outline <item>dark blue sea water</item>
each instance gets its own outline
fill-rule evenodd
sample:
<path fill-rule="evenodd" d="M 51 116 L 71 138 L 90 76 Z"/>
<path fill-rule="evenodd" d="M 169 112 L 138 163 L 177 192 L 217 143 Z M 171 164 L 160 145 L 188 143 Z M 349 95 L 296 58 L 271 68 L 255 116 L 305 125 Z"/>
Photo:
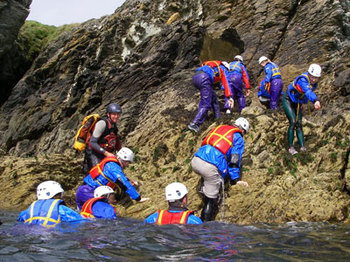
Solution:
<path fill-rule="evenodd" d="M 207 223 L 197 226 L 191 226 L 169 225 L 165 226 L 143 225 L 141 221 L 125 219 L 114 221 L 107 221 L 103 220 L 81 224 L 63 224 L 53 229 L 47 229 L 37 226 L 29 226 L 21 224 L 16 224 L 17 213 L 0 212 L 0 219 L 3 223 L 0 227 L 0 261 L 43 261 L 47 262 L 62 261 L 350 261 L 350 225 L 321 223 L 289 223 L 281 225 L 268 225 L 264 224 L 244 226 L 214 222 Z"/>

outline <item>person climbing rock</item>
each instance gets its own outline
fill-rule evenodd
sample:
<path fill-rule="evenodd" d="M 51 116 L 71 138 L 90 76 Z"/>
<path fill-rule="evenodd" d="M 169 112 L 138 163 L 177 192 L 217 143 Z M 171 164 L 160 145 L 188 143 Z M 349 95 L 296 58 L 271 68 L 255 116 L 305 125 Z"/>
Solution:
<path fill-rule="evenodd" d="M 304 144 L 304 135 L 302 127 L 302 104 L 307 104 L 310 100 L 313 104 L 315 109 L 318 110 L 322 107 L 314 91 L 317 88 L 322 69 L 318 64 L 310 64 L 308 71 L 298 76 L 288 87 L 287 91 L 283 97 L 283 108 L 286 114 L 289 121 L 288 134 L 289 153 L 293 155 L 298 154 L 297 150 L 293 147 L 294 133 L 295 129 L 300 147 L 300 151 L 305 152 L 306 148 Z"/>
<path fill-rule="evenodd" d="M 228 105 L 231 109 L 233 106 L 233 101 L 229 83 L 227 77 L 228 73 L 226 68 L 221 61 L 206 61 L 198 68 L 194 71 L 196 72 L 192 79 L 192 83 L 200 92 L 201 97 L 196 115 L 192 121 L 188 126 L 188 128 L 196 133 L 199 131 L 199 127 L 203 124 L 209 110 L 213 109 L 215 118 L 220 118 L 220 108 L 216 94 L 212 87 L 216 83 L 222 82 L 225 92 L 225 96 L 228 100 Z"/>
<path fill-rule="evenodd" d="M 280 70 L 278 66 L 274 63 L 270 61 L 267 57 L 261 56 L 259 59 L 259 64 L 263 67 L 266 74 L 259 87 L 258 96 L 259 99 L 262 104 L 270 103 L 270 109 L 278 109 L 278 105 L 283 88 L 283 83 Z"/>
<path fill-rule="evenodd" d="M 108 157 L 115 156 L 115 151 L 121 150 L 121 145 L 120 141 L 118 137 L 118 130 L 116 124 L 122 112 L 121 106 L 115 103 L 112 103 L 107 106 L 107 112 L 106 116 L 97 121 L 92 130 L 89 138 L 88 143 L 85 149 L 85 155 L 83 165 L 83 171 L 85 174 L 89 172 L 92 167 L 97 165 L 104 157 Z"/>
<path fill-rule="evenodd" d="M 114 194 L 114 190 L 108 186 L 98 186 L 94 191 L 94 197 L 85 202 L 83 206 L 80 214 L 85 217 L 90 218 L 113 219 L 117 219 L 116 212 L 116 208 L 115 206 L 116 202 Z"/>
<path fill-rule="evenodd" d="M 173 224 L 202 224 L 201 219 L 193 214 L 194 212 L 187 209 L 187 203 L 188 191 L 185 185 L 181 183 L 176 182 L 170 184 L 166 186 L 165 191 L 165 197 L 168 202 L 169 208 L 166 210 L 159 210 L 149 216 L 145 219 L 145 223 L 158 224 L 158 225 Z"/>
<path fill-rule="evenodd" d="M 37 190 L 37 200 L 30 205 L 27 210 L 21 212 L 17 220 L 26 224 L 37 224 L 46 227 L 53 227 L 62 222 L 71 222 L 84 221 L 85 219 L 78 213 L 66 206 L 61 198 L 64 191 L 62 187 L 58 182 L 54 181 L 45 181 L 38 185 Z"/>
<path fill-rule="evenodd" d="M 239 108 L 239 112 L 241 112 L 244 107 L 245 109 L 245 97 L 243 93 L 243 83 L 244 83 L 246 90 L 246 96 L 249 96 L 250 93 L 249 88 L 250 88 L 249 81 L 249 77 L 246 69 L 243 63 L 243 59 L 241 55 L 236 55 L 233 62 L 229 63 L 228 72 L 228 80 L 230 84 L 232 96 L 233 99 L 238 101 Z M 225 104 L 224 108 L 227 114 L 231 114 L 232 109 L 231 108 L 229 104 L 229 99 L 225 97 Z M 221 88 L 223 89 L 223 85 Z"/>
<path fill-rule="evenodd" d="M 147 198 L 141 198 L 139 194 L 134 187 L 137 183 L 129 180 L 126 176 L 123 171 L 128 165 L 134 161 L 134 153 L 128 148 L 122 147 L 118 152 L 116 157 L 112 156 L 105 157 L 103 160 L 90 170 L 89 174 L 84 178 L 84 183 L 78 189 L 76 195 L 76 199 L 77 205 L 80 211 L 86 201 L 94 197 L 94 190 L 98 187 L 102 185 L 109 185 L 112 189 L 120 191 L 118 193 L 124 192 L 128 194 L 132 199 L 139 202 L 143 202 L 147 200 Z"/>
<path fill-rule="evenodd" d="M 202 210 L 201 217 L 202 221 L 210 221 L 215 219 L 216 211 L 218 208 L 219 201 L 218 200 L 220 188 L 224 186 L 224 179 L 229 174 L 231 185 L 240 184 L 248 187 L 248 183 L 244 181 L 239 181 L 240 177 L 240 173 L 241 161 L 245 146 L 243 136 L 249 132 L 249 123 L 245 118 L 241 117 L 234 121 L 233 126 L 229 125 L 220 125 L 211 130 L 207 136 L 203 141 L 200 148 L 195 154 L 191 163 L 193 171 L 201 176 L 203 180 L 203 186 L 201 190 L 204 195 L 204 206 Z"/>

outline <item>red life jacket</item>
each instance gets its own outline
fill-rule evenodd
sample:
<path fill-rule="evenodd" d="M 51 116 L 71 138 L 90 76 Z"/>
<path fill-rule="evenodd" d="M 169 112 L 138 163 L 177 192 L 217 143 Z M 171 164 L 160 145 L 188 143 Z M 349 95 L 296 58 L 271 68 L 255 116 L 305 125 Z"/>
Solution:
<path fill-rule="evenodd" d="M 202 63 L 201 66 L 207 65 L 207 66 L 211 67 L 212 71 L 213 71 L 214 79 L 214 83 L 215 83 L 219 82 L 222 78 L 223 73 L 221 67 L 220 69 L 220 64 L 222 64 L 222 62 L 220 61 L 206 61 Z M 217 72 L 215 69 L 213 68 L 217 68 Z"/>
<path fill-rule="evenodd" d="M 208 135 L 203 141 L 201 145 L 201 146 L 208 145 L 208 144 L 214 147 L 219 150 L 219 151 L 225 155 L 232 145 L 233 139 L 233 135 L 238 132 L 242 134 L 243 135 L 242 131 L 239 128 L 227 125 L 219 125 L 219 126 L 211 130 L 211 131 Z"/>
<path fill-rule="evenodd" d="M 112 124 L 110 120 L 111 119 L 105 118 L 100 119 L 106 122 L 106 127 L 104 131 L 100 137 L 98 141 L 98 144 L 104 149 L 109 152 L 113 152 L 116 150 L 120 150 L 121 147 L 120 142 L 117 136 L 118 129 L 117 129 L 116 125 Z M 88 141 L 89 141 L 95 128 L 96 123 L 89 134 Z M 89 144 L 91 148 L 90 141 L 89 143 Z"/>
<path fill-rule="evenodd" d="M 189 215 L 194 213 L 194 211 L 187 210 L 187 211 L 172 213 L 174 212 L 170 212 L 167 210 L 158 210 L 158 217 L 156 223 L 156 224 L 160 225 L 171 224 L 187 224 L 187 219 Z"/>
<path fill-rule="evenodd" d="M 95 217 L 92 213 L 92 206 L 98 201 L 104 198 L 105 197 L 100 197 L 96 198 L 92 198 L 85 202 L 83 206 L 80 214 L 85 217 L 91 218 L 95 218 Z"/>
<path fill-rule="evenodd" d="M 91 169 L 89 173 L 92 178 L 93 179 L 102 186 L 102 185 L 97 179 L 99 175 L 103 176 L 106 180 L 108 180 L 107 186 L 109 186 L 113 189 L 114 189 L 118 187 L 118 185 L 102 172 L 106 163 L 111 162 L 115 162 L 120 165 L 120 164 L 117 158 L 115 157 L 105 157 L 102 161 Z"/>

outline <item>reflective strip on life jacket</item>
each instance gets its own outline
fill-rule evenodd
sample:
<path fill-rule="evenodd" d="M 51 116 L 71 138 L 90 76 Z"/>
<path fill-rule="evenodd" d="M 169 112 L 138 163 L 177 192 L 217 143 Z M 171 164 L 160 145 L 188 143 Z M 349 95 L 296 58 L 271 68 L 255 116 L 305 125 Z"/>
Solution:
<path fill-rule="evenodd" d="M 117 186 L 118 185 L 114 182 L 108 177 L 103 173 L 103 169 L 106 163 L 109 162 L 115 162 L 119 164 L 119 161 L 114 157 L 105 157 L 100 163 L 93 167 L 90 171 L 90 175 L 92 179 L 102 186 L 102 185 L 97 179 L 99 175 L 103 176 L 108 182 L 108 186 L 112 187 L 112 189 L 116 188 Z"/>
<path fill-rule="evenodd" d="M 51 204 L 51 205 L 47 214 L 46 217 L 35 216 L 35 218 L 33 215 L 34 211 L 34 207 L 37 202 L 38 201 L 34 201 L 31 206 L 30 213 L 30 218 L 24 221 L 26 222 L 23 223 L 27 223 L 31 224 L 33 221 L 34 220 L 44 220 L 44 222 L 43 223 L 39 223 L 46 227 L 52 227 L 56 226 L 56 224 L 60 223 L 60 216 L 58 216 L 58 219 L 55 219 L 51 218 L 51 215 L 53 210 L 57 204 L 58 201 L 60 201 L 60 199 L 55 199 Z M 52 225 L 47 225 L 48 221 L 49 222 L 55 223 Z"/>
<path fill-rule="evenodd" d="M 240 63 L 241 62 L 238 61 L 234 62 L 234 64 L 232 63 L 230 63 L 229 70 L 229 72 L 235 71 L 234 70 L 238 67 L 241 73 L 242 71 L 243 70 L 239 67 Z"/>
<path fill-rule="evenodd" d="M 175 213 L 170 212 L 167 210 L 159 210 L 158 213 L 158 217 L 156 223 L 156 224 L 160 225 L 169 224 L 187 224 L 187 219 L 189 215 L 193 213 L 193 211 L 189 210 L 183 212 Z M 166 215 L 166 221 L 163 220 L 165 213 Z M 178 216 L 181 215 L 181 217 Z"/>
<path fill-rule="evenodd" d="M 210 145 L 216 148 L 217 149 L 226 156 L 227 151 L 229 150 L 232 145 L 233 141 L 233 137 L 234 133 L 238 132 L 242 134 L 242 132 L 239 128 L 230 126 L 228 125 L 219 125 L 219 126 L 213 129 L 209 134 L 203 141 L 201 145 L 202 146 L 206 145 Z"/>
<path fill-rule="evenodd" d="M 272 70 L 272 76 L 281 75 L 280 70 L 277 65 L 271 62 L 269 62 L 273 65 Z"/>

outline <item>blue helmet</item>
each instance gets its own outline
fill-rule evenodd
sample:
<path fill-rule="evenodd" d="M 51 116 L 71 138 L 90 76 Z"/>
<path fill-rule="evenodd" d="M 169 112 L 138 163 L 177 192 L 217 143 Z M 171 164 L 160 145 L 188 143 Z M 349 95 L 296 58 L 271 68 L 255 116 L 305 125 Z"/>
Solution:
<path fill-rule="evenodd" d="M 108 105 L 107 108 L 107 113 L 122 113 L 122 109 L 121 109 L 120 105 L 119 105 L 115 103 L 112 103 Z"/>

